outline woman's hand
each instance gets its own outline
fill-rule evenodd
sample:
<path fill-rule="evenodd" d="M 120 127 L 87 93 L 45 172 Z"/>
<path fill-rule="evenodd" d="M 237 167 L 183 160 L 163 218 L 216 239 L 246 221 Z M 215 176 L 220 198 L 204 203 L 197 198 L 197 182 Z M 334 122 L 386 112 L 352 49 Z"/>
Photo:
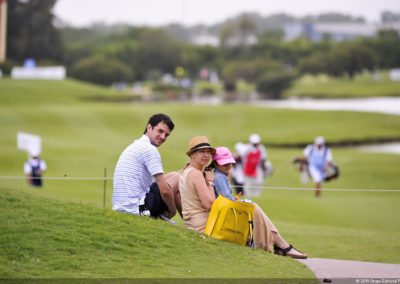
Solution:
<path fill-rule="evenodd" d="M 188 176 L 188 178 L 192 181 L 195 188 L 199 197 L 200 201 L 204 208 L 209 209 L 211 209 L 212 203 L 213 203 L 215 199 L 214 188 L 207 184 L 211 182 L 213 183 L 214 181 L 214 173 L 209 171 L 205 172 L 196 169 L 196 170 L 191 171 Z"/>
<path fill-rule="evenodd" d="M 206 182 L 214 182 L 214 172 L 212 171 L 204 171 L 204 174 Z"/>

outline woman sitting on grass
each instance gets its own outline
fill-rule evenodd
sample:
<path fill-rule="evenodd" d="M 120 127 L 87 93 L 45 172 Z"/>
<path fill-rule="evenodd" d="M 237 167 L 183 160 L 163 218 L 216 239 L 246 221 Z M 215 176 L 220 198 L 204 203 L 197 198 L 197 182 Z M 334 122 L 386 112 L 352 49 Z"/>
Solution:
<path fill-rule="evenodd" d="M 302 259 L 307 258 L 307 255 L 300 252 L 286 242 L 282 237 L 270 219 L 259 206 L 255 204 L 254 218 L 253 222 L 254 226 L 253 234 L 255 246 L 271 252 L 273 247 L 275 253 L 278 254 Z M 232 195 L 232 188 L 229 181 L 229 175 L 235 162 L 233 155 L 227 147 L 216 147 L 216 152 L 213 156 L 213 160 L 211 164 L 207 169 L 215 169 L 215 196 L 221 195 L 232 200 L 236 200 Z"/>
<path fill-rule="evenodd" d="M 215 149 L 211 147 L 207 137 L 203 136 L 196 136 L 191 139 L 189 143 L 189 150 L 186 154 L 190 157 L 190 161 L 179 177 L 179 189 L 181 197 L 183 221 L 185 227 L 196 231 L 203 234 L 212 205 L 215 199 L 215 192 L 221 194 L 233 200 L 232 189 L 228 180 L 228 175 L 233 163 L 235 162 L 231 153 L 227 148 L 222 147 Z M 281 236 L 273 224 L 261 209 L 256 205 L 254 216 L 254 240 L 255 246 L 270 252 L 274 249 L 275 253 L 296 258 L 306 258 L 308 256 L 298 251 L 286 242 Z M 210 162 L 213 155 L 214 159 L 215 173 L 211 171 L 203 171 Z M 214 181 L 216 187 L 214 188 Z"/>

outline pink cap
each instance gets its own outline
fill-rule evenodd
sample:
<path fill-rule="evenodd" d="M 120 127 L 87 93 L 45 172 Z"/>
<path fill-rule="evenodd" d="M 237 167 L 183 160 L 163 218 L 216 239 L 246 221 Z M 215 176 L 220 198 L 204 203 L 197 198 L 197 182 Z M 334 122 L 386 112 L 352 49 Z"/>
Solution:
<path fill-rule="evenodd" d="M 226 147 L 219 147 L 215 148 L 216 152 L 213 156 L 213 160 L 217 162 L 220 165 L 225 165 L 231 163 L 236 163 L 236 162 L 232 154 L 228 148 Z"/>

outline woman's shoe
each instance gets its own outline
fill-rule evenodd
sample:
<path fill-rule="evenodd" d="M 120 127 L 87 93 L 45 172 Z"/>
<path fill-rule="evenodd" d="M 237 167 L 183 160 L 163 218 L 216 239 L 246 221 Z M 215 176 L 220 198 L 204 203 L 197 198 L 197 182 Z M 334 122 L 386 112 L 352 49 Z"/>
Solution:
<path fill-rule="evenodd" d="M 275 245 L 274 246 L 274 253 L 278 255 L 287 256 L 297 259 L 305 259 L 309 257 L 295 248 L 291 245 L 285 248 L 281 248 Z M 293 250 L 299 253 L 294 253 L 289 251 Z"/>

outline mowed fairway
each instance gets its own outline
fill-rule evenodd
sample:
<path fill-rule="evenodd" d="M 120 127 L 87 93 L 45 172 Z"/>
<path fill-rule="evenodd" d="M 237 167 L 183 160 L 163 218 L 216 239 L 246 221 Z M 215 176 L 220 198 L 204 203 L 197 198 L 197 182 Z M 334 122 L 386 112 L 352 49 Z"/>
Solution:
<path fill-rule="evenodd" d="M 63 82 L 17 81 L 2 79 L 0 83 L 0 187 L 14 190 L 19 190 L 60 200 L 103 206 L 103 177 L 105 168 L 108 177 L 112 177 L 115 164 L 121 151 L 134 139 L 142 134 L 148 118 L 152 113 L 161 112 L 169 114 L 174 120 L 176 127 L 169 139 L 160 149 L 166 172 L 178 169 L 185 165 L 187 142 L 193 135 L 207 135 L 215 146 L 224 145 L 232 148 L 237 141 L 246 142 L 250 133 L 258 132 L 266 144 L 275 172 L 265 184 L 266 188 L 260 198 L 255 200 L 263 207 L 286 239 L 313 257 L 319 257 L 396 263 L 400 263 L 400 223 L 398 219 L 400 212 L 400 191 L 400 184 L 399 155 L 364 153 L 350 148 L 333 148 L 333 155 L 341 170 L 341 178 L 323 185 L 325 189 L 341 189 L 337 191 L 324 190 L 321 199 L 315 199 L 312 191 L 288 189 L 294 187 L 306 187 L 312 190 L 312 184 L 301 185 L 298 173 L 291 163 L 293 157 L 300 154 L 303 149 L 270 147 L 269 144 L 294 144 L 311 142 L 317 134 L 325 136 L 328 142 L 337 142 L 350 140 L 361 141 L 365 139 L 389 139 L 400 138 L 400 117 L 380 114 L 362 113 L 279 110 L 252 106 L 231 104 L 218 106 L 160 102 L 156 103 L 107 103 L 87 100 L 98 95 L 113 98 L 120 95 L 108 90 L 68 80 Z M 18 130 L 39 135 L 43 138 L 43 157 L 49 166 L 45 177 L 61 178 L 45 180 L 45 187 L 39 190 L 29 188 L 24 181 L 22 167 L 27 154 L 16 149 L 16 138 Z M 112 181 L 107 180 L 106 207 L 111 208 Z M 388 189 L 374 192 L 360 191 L 345 191 L 342 189 Z M 97 180 L 73 179 L 83 177 Z"/>

